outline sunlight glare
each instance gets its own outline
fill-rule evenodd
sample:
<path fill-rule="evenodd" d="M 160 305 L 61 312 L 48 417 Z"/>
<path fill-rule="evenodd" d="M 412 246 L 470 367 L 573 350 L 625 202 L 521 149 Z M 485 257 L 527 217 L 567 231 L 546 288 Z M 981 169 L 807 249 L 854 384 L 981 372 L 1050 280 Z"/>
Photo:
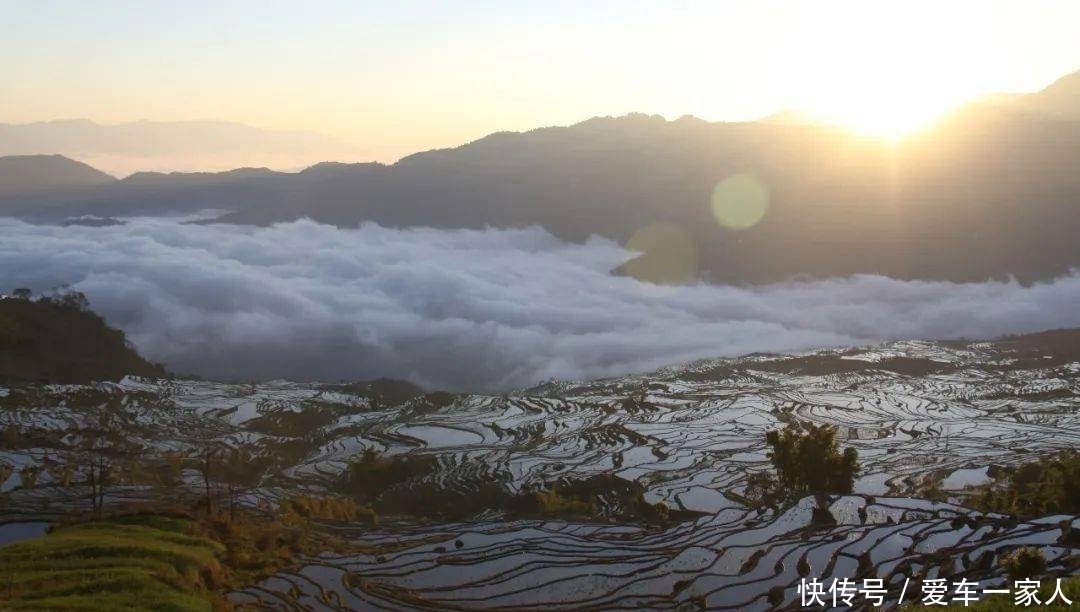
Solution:
<path fill-rule="evenodd" d="M 837 95 L 837 99 L 823 108 L 811 111 L 810 115 L 825 123 L 846 128 L 865 136 L 890 140 L 899 140 L 912 132 L 929 124 L 960 103 L 945 96 L 938 97 L 932 85 L 913 85 L 876 89 L 870 92 L 851 91 Z"/>
<path fill-rule="evenodd" d="M 821 122 L 846 128 L 869 137 L 897 140 L 935 120 L 979 93 L 959 51 L 965 47 L 964 32 L 928 21 L 918 12 L 865 4 L 856 9 L 861 18 L 851 23 L 875 24 L 840 36 L 822 36 L 817 46 L 803 61 L 804 73 L 802 84 L 803 95 L 796 105 L 809 116 Z"/>

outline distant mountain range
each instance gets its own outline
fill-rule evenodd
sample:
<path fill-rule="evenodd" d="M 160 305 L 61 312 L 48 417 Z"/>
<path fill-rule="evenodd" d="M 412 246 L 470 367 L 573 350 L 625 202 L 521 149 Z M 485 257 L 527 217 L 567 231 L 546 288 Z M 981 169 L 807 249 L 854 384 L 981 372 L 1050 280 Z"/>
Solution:
<path fill-rule="evenodd" d="M 320 163 L 294 175 L 257 169 L 214 174 L 138 174 L 121 181 L 104 182 L 27 196 L 0 196 L 0 211 L 43 219 L 90 214 L 109 216 L 211 208 L 232 210 L 220 220 L 240 224 L 265 224 L 305 217 L 345 227 L 369 221 L 391 226 L 477 227 L 541 225 L 560 237 L 577 241 L 596 233 L 643 250 L 650 263 L 625 271 L 654 281 L 705 279 L 730 283 L 761 283 L 805 275 L 816 277 L 871 273 L 907 278 L 977 281 L 1013 275 L 1025 281 L 1051 278 L 1080 264 L 1080 71 L 1035 94 L 990 98 L 969 104 L 897 144 L 864 138 L 837 128 L 792 121 L 790 116 L 746 123 L 711 123 L 690 117 L 669 121 L 657 116 L 598 117 L 569 127 L 544 128 L 522 133 L 497 133 L 460 147 L 415 154 L 392 165 Z M 737 174 L 753 177 L 769 198 L 761 221 L 742 230 L 720 225 L 709 200 L 720 181 Z"/>
<path fill-rule="evenodd" d="M 75 119 L 24 124 L 0 124 L 0 155 L 60 154 L 78 159 L 117 176 L 123 176 L 139 170 L 224 170 L 243 165 L 296 169 L 328 159 L 362 159 L 368 156 L 357 147 L 334 137 L 313 132 L 268 130 L 226 121 L 180 121 L 170 122 L 144 121 L 107 125 L 84 119 Z"/>

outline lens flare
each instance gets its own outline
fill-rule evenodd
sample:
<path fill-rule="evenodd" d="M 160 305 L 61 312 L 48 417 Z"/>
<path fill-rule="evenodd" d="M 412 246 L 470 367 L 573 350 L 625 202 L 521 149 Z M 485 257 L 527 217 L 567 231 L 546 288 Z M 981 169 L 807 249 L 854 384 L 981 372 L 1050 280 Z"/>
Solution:
<path fill-rule="evenodd" d="M 740 173 L 729 176 L 716 185 L 711 196 L 711 207 L 714 217 L 721 226 L 735 230 L 746 230 L 758 224 L 766 213 L 769 205 L 769 191 L 762 181 L 754 174 Z"/>
<path fill-rule="evenodd" d="M 698 257 L 696 245 L 691 235 L 681 225 L 661 223 L 647 226 L 638 230 L 625 245 L 626 249 L 642 252 L 640 256 L 627 262 L 620 268 L 619 272 L 643 281 L 663 285 L 676 285 L 693 283 L 697 280 L 698 268 Z"/>

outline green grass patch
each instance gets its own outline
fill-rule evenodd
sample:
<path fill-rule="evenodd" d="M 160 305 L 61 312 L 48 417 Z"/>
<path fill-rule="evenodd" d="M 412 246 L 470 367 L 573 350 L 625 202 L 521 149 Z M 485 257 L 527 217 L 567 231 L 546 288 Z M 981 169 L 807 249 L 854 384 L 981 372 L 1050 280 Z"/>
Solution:
<path fill-rule="evenodd" d="M 129 517 L 112 521 L 94 522 L 62 527 L 43 537 L 0 547 L 0 611 L 126 611 L 207 612 L 224 603 L 214 591 L 223 581 L 228 571 L 219 563 L 217 555 L 223 551 L 222 545 L 207 538 L 189 535 L 191 524 L 185 520 L 162 517 Z"/>

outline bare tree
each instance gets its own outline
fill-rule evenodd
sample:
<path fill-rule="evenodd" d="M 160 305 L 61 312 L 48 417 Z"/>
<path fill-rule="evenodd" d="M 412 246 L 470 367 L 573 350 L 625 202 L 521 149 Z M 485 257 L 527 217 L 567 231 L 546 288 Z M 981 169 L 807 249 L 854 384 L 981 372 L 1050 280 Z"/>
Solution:
<path fill-rule="evenodd" d="M 80 430 L 72 459 L 84 474 L 91 493 L 92 509 L 95 516 L 100 518 L 103 513 L 107 488 L 115 484 L 124 464 L 133 464 L 142 454 L 143 449 L 141 445 L 127 439 L 119 429 L 113 425 L 111 413 L 103 411 L 96 423 Z"/>
<path fill-rule="evenodd" d="M 269 465 L 267 457 L 256 455 L 244 446 L 235 446 L 222 453 L 223 458 L 220 473 L 226 488 L 230 520 L 235 520 L 239 500 L 243 493 L 259 485 Z"/>

